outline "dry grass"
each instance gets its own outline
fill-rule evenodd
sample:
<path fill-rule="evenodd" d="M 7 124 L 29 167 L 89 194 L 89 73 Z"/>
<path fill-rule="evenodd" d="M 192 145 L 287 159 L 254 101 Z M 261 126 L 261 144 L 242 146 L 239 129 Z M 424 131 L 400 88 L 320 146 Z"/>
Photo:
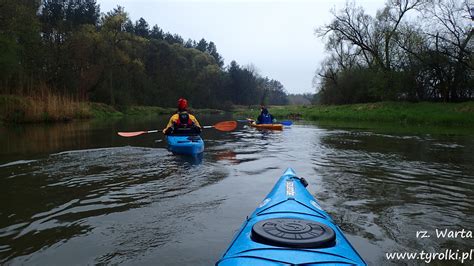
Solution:
<path fill-rule="evenodd" d="M 80 102 L 72 97 L 55 93 L 47 89 L 41 89 L 36 92 L 23 95 L 0 95 L 0 118 L 5 121 L 10 122 L 25 122 L 58 121 L 68 121 L 77 118 L 87 118 L 92 116 L 88 106 L 86 103 Z"/>

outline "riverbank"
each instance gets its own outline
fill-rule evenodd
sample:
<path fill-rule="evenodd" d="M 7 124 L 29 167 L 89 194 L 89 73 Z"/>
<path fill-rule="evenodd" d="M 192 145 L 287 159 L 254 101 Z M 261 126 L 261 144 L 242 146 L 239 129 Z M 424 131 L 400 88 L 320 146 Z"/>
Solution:
<path fill-rule="evenodd" d="M 276 118 L 282 120 L 339 121 L 383 122 L 422 125 L 474 126 L 474 101 L 462 103 L 434 103 L 426 102 L 418 103 L 396 102 L 384 102 L 360 104 L 329 106 L 323 105 L 301 106 L 270 106 L 270 111 Z M 176 108 L 168 108 L 153 106 L 134 106 L 117 109 L 107 104 L 77 101 L 71 98 L 50 94 L 39 95 L 26 97 L 13 95 L 0 95 L 0 123 L 22 123 L 68 121 L 78 119 L 102 118 L 106 119 L 125 116 L 139 116 L 169 114 L 174 112 Z M 260 111 L 258 106 L 235 106 L 233 113 L 236 118 L 256 118 Z M 196 115 L 214 114 L 221 114 L 225 111 L 213 109 L 192 109 Z"/>
<path fill-rule="evenodd" d="M 50 94 L 30 96 L 27 97 L 14 95 L 0 95 L 0 123 L 27 123 L 50 122 L 68 121 L 80 119 L 102 118 L 105 119 L 126 116 L 139 116 L 171 114 L 177 110 L 174 108 L 168 108 L 152 106 L 136 106 L 124 107 L 119 110 L 109 105 L 101 103 L 85 102 L 80 102 L 68 97 L 61 96 Z M 193 113 L 200 115 L 209 114 L 219 114 L 224 113 L 224 111 L 213 109 L 193 109 Z"/>
<path fill-rule="evenodd" d="M 474 101 L 462 103 L 434 103 L 424 102 L 418 103 L 396 102 L 384 102 L 360 104 L 329 106 L 324 105 L 304 106 L 274 106 L 269 108 L 270 112 L 278 119 L 306 120 L 313 121 L 355 121 L 378 122 L 393 122 L 407 124 L 448 125 L 456 125 L 463 126 L 465 125 L 474 126 Z M 240 117 L 257 117 L 259 113 L 258 107 L 252 108 L 239 108 L 234 111 L 235 116 Z"/>

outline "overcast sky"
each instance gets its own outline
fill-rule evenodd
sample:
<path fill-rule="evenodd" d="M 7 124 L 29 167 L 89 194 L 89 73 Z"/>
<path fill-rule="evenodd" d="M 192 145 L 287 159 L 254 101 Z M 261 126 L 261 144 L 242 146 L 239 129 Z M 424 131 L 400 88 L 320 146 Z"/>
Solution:
<path fill-rule="evenodd" d="M 123 6 L 133 22 L 142 17 L 149 23 L 150 28 L 156 24 L 166 32 L 179 34 L 185 41 L 189 38 L 198 41 L 202 38 L 215 43 L 218 51 L 224 59 L 226 66 L 234 59 L 241 66 L 253 64 L 261 75 L 280 81 L 289 93 L 297 93 L 316 92 L 312 85 L 312 80 L 315 73 L 325 56 L 324 44 L 322 40 L 314 35 L 314 29 L 331 21 L 330 9 L 334 8 L 339 9 L 345 5 L 345 0 L 322 1 L 296 0 L 252 0 L 221 0 L 217 1 L 189 0 L 172 1 L 168 0 L 97 0 L 102 12 L 108 12 L 118 5 Z M 372 15 L 385 4 L 383 0 L 358 0 L 357 5 L 363 6 L 367 13 Z"/>

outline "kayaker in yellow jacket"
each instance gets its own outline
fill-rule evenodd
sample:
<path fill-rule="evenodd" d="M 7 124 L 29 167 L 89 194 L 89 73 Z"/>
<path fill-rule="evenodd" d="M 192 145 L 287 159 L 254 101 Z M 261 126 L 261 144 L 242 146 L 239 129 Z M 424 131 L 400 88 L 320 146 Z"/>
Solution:
<path fill-rule="evenodd" d="M 198 121 L 195 116 L 189 113 L 187 107 L 188 109 L 188 104 L 186 99 L 180 98 L 178 101 L 178 111 L 172 115 L 165 129 L 163 129 L 163 133 L 167 135 L 199 135 L 201 132 L 201 127 Z"/>

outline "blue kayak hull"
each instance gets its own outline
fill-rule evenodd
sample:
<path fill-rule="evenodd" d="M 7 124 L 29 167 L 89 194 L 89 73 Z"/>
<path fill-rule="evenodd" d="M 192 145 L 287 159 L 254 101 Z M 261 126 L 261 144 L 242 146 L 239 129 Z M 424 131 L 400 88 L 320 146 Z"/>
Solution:
<path fill-rule="evenodd" d="M 327 213 L 323 211 L 312 195 L 305 188 L 305 181 L 297 177 L 294 171 L 289 167 L 272 190 L 253 213 L 244 223 L 223 256 L 216 264 L 220 266 L 251 265 L 293 265 L 297 264 L 308 265 L 367 265 L 352 246 L 338 227 Z M 302 242 L 303 237 L 299 235 L 294 238 L 301 238 L 289 243 L 279 243 L 280 239 L 274 240 L 271 235 L 269 240 L 261 240 L 259 229 L 264 228 L 271 234 L 276 234 L 267 228 L 274 221 L 283 221 L 283 224 L 276 225 L 281 227 L 283 231 L 290 231 L 298 227 L 316 227 L 321 224 L 320 231 L 326 231 L 321 238 L 328 237 L 318 244 Z M 308 223 L 303 226 L 292 222 L 304 221 Z M 263 224 L 262 228 L 258 226 Z"/>
<path fill-rule="evenodd" d="M 201 154 L 204 150 L 204 142 L 200 136 L 167 136 L 168 149 L 172 152 L 176 154 L 193 155 Z"/>

